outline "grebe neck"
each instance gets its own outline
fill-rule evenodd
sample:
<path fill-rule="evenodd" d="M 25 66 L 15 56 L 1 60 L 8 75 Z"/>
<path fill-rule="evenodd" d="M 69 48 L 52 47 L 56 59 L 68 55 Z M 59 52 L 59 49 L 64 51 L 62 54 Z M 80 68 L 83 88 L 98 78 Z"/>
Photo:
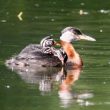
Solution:
<path fill-rule="evenodd" d="M 75 50 L 72 44 L 68 42 L 62 41 L 61 39 L 61 45 L 66 53 L 68 57 L 69 62 L 74 63 L 72 64 L 79 66 L 80 68 L 83 64 L 83 63 L 79 55 Z"/>

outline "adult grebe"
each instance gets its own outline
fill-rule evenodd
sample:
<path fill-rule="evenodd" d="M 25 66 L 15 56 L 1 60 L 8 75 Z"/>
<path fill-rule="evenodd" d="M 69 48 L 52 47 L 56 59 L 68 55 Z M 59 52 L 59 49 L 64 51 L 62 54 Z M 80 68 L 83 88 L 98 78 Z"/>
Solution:
<path fill-rule="evenodd" d="M 57 44 L 50 36 L 46 36 L 48 37 L 43 38 L 40 43 L 41 44 L 31 44 L 27 46 L 17 55 L 8 60 L 6 60 L 6 65 L 10 67 L 27 67 L 25 66 L 36 67 L 34 66 L 38 67 L 40 66 L 47 67 L 49 66 L 50 67 L 63 66 L 67 60 L 67 55 L 62 48 L 58 49 L 54 48 L 53 46 Z"/>
<path fill-rule="evenodd" d="M 71 42 L 74 41 L 83 39 L 84 40 L 93 41 L 97 41 L 95 39 L 82 33 L 80 30 L 74 27 L 66 27 L 66 28 L 62 30 L 60 38 L 61 42 L 61 45 L 66 53 L 68 57 L 68 59 L 67 64 L 71 63 L 73 66 L 74 67 L 78 68 L 76 67 L 82 67 L 83 66 L 83 62 L 81 58 L 77 52 L 75 50 Z"/>

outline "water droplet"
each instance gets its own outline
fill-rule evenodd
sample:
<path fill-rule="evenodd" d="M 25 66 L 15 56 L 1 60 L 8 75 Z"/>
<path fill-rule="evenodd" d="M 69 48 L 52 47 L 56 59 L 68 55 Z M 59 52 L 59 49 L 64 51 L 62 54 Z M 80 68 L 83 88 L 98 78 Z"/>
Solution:
<path fill-rule="evenodd" d="M 106 82 L 103 82 L 103 84 L 106 84 Z"/>
<path fill-rule="evenodd" d="M 101 30 L 100 28 L 100 32 L 103 32 L 102 28 Z"/>
<path fill-rule="evenodd" d="M 86 4 L 84 3 L 80 3 L 81 6 L 84 6 Z"/>
<path fill-rule="evenodd" d="M 41 6 L 39 4 L 35 4 L 36 8 L 37 7 Z"/>
<path fill-rule="evenodd" d="M 54 22 L 56 20 L 52 18 L 51 21 Z"/>
<path fill-rule="evenodd" d="M 6 23 L 4 22 L 8 22 L 5 20 L 1 20 L 1 22 Z"/>
<path fill-rule="evenodd" d="M 10 85 L 7 85 L 4 87 L 9 88 L 10 88 Z"/>
<path fill-rule="evenodd" d="M 88 15 L 89 13 L 82 10 L 80 10 L 79 13 L 81 15 Z"/>
<path fill-rule="evenodd" d="M 110 13 L 110 10 L 106 10 L 102 9 L 98 12 L 105 14 Z"/>

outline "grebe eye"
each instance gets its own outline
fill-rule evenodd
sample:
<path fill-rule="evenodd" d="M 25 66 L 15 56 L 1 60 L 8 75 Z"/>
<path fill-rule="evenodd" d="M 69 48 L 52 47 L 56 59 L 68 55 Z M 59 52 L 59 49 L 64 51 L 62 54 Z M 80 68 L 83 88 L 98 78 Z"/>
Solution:
<path fill-rule="evenodd" d="M 82 35 L 82 32 L 80 30 L 76 29 L 72 32 L 76 35 Z"/>

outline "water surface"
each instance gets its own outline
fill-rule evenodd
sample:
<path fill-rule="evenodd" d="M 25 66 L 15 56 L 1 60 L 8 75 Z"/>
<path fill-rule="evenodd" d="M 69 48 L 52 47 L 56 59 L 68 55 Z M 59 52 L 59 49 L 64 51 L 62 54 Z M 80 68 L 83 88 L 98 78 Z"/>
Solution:
<path fill-rule="evenodd" d="M 109 28 L 110 30 L 110 2 L 109 0 L 105 2 L 102 0 L 45 0 L 47 1 L 41 0 L 33 0 L 29 1 L 25 0 L 14 1 L 10 0 L 1 0 L 0 3 L 1 4 L 0 9 L 0 48 L 1 46 L 0 53 L 0 109 L 5 110 L 31 110 L 29 109 L 36 110 L 59 110 L 65 108 L 69 110 L 78 110 L 82 109 L 87 110 L 105 110 L 103 109 L 109 110 L 110 106 L 110 36 L 109 38 L 110 33 Z M 22 73 L 21 74 L 17 71 L 13 71 L 7 68 L 4 64 L 6 59 L 8 59 L 13 55 L 17 54 L 27 45 L 33 43 L 39 43 L 41 39 L 45 36 L 49 35 L 53 35 L 56 40 L 58 40 L 60 35 L 60 31 L 67 26 L 74 26 L 81 29 L 85 34 L 95 37 L 97 41 L 93 42 L 82 41 L 74 42 L 73 44 L 76 49 L 80 54 L 84 62 L 84 67 L 82 71 L 77 70 L 77 72 L 72 74 L 77 76 L 79 71 L 79 77 L 76 78 L 79 80 L 72 80 L 71 85 L 69 82 L 68 87 L 72 89 L 68 91 L 72 94 L 69 94 L 70 99 L 62 100 L 59 94 L 61 83 L 63 81 L 56 80 L 56 76 L 61 72 L 61 68 L 57 69 L 50 68 L 46 71 L 36 72 L 35 74 L 29 73 L 30 74 Z M 23 11 L 22 20 L 21 20 L 16 16 Z M 41 87 L 44 82 L 48 85 L 46 89 Z M 67 72 L 68 76 L 70 74 Z"/>

